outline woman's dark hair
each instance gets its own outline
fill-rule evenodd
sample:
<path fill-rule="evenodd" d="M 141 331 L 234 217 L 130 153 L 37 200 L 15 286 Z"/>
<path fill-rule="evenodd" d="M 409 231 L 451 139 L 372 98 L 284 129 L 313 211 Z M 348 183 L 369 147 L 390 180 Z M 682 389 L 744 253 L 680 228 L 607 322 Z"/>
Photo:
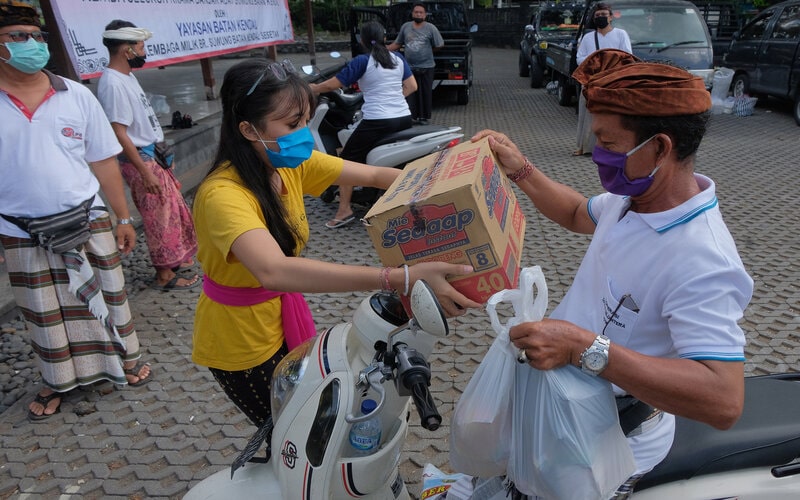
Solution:
<path fill-rule="evenodd" d="M 137 42 L 104 38 L 102 40 L 103 45 L 108 49 L 111 54 L 116 54 L 119 47 L 125 45 L 136 45 Z M 131 22 L 117 19 L 112 21 L 105 26 L 105 30 L 115 30 L 127 27 L 134 28 L 137 26 Z"/>
<path fill-rule="evenodd" d="M 270 178 L 277 173 L 275 168 L 264 163 L 250 142 L 239 130 L 240 122 L 245 121 L 262 130 L 266 129 L 267 115 L 281 109 L 286 113 L 276 118 L 283 118 L 298 111 L 303 114 L 316 108 L 314 95 L 306 81 L 296 73 L 286 71 L 286 78 L 279 77 L 271 70 L 278 64 L 262 58 L 252 58 L 234 65 L 225 73 L 220 92 L 223 112 L 220 130 L 220 140 L 214 163 L 206 178 L 227 162 L 237 171 L 245 187 L 251 191 L 258 201 L 270 233 L 278 243 L 285 255 L 292 256 L 300 240 L 299 232 L 288 223 L 285 208 L 271 186 Z M 247 95 L 253 85 L 263 75 L 261 79 L 251 93 Z"/>
<path fill-rule="evenodd" d="M 395 69 L 396 63 L 385 44 L 385 29 L 378 21 L 371 21 L 361 25 L 360 29 L 361 43 L 379 65 L 386 69 Z"/>
<path fill-rule="evenodd" d="M 622 115 L 622 127 L 633 132 L 636 136 L 637 142 L 640 143 L 656 134 L 661 133 L 667 134 L 672 140 L 677 159 L 681 161 L 695 154 L 707 129 L 707 125 L 710 115 L 710 111 L 692 115 L 668 116 L 640 116 Z"/>

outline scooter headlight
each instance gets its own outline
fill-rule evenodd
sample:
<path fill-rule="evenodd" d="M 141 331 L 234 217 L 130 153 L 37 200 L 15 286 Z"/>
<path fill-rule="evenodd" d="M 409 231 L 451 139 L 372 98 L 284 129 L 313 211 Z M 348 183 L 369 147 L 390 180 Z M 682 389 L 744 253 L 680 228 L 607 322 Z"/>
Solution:
<path fill-rule="evenodd" d="M 309 362 L 309 357 L 316 339 L 312 338 L 302 344 L 294 349 L 286 356 L 280 362 L 274 370 L 271 388 L 271 405 L 273 421 L 277 421 L 282 410 L 294 393 L 297 386 L 301 381 Z"/>

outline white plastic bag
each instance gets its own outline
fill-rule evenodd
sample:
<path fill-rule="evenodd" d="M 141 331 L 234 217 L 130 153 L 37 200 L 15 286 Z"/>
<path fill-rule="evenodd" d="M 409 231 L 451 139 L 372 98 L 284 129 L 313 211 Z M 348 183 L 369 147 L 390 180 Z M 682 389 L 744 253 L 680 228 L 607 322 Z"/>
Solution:
<path fill-rule="evenodd" d="M 547 291 L 541 267 L 522 269 L 519 290 L 504 290 L 493 295 L 488 301 L 486 306 L 496 337 L 489 350 L 464 391 L 455 408 L 451 423 L 450 444 L 450 464 L 454 470 L 478 477 L 505 475 L 511 449 L 513 378 L 517 363 L 516 351 L 509 341 L 508 330 L 521 320 L 514 318 L 504 325 L 500 321 L 496 312 L 496 304 L 503 302 L 511 302 L 517 311 L 525 310 L 530 318 L 525 320 L 539 320 L 543 317 L 547 304 Z M 522 307 L 526 300 L 530 300 L 535 283 L 539 292 L 533 307 Z"/>
<path fill-rule="evenodd" d="M 519 491 L 530 496 L 537 496 L 551 500 L 570 499 L 607 499 L 635 470 L 633 455 L 619 425 L 617 409 L 610 383 L 604 379 L 583 373 L 577 367 L 567 366 L 553 370 L 539 371 L 526 364 L 516 364 L 514 378 L 511 451 L 507 473 Z M 531 286 L 520 286 L 521 297 L 514 297 L 515 320 L 508 322 L 537 321 L 543 317 L 540 301 L 543 291 L 546 299 L 546 286 L 537 284 L 540 296 L 533 302 Z"/>

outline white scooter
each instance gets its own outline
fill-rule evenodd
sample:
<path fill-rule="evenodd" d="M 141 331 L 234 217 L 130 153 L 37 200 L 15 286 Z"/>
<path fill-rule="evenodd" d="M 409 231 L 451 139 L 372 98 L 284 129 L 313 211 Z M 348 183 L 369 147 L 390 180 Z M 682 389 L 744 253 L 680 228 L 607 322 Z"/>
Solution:
<path fill-rule="evenodd" d="M 427 358 L 432 351 L 436 338 L 446 336 L 449 330 L 443 311 L 429 286 L 422 279 L 415 284 L 410 296 L 412 319 L 408 317 L 398 296 L 383 292 L 372 295 L 361 303 L 351 322 L 335 326 L 291 351 L 275 369 L 272 387 L 272 411 L 275 424 L 271 437 L 272 459 L 266 463 L 249 463 L 235 471 L 223 470 L 208 477 L 189 491 L 184 500 L 248 498 L 287 499 L 410 499 L 398 467 L 407 432 L 412 397 L 424 428 L 435 431 L 442 421 L 428 389 L 431 373 Z M 349 434 L 352 425 L 376 415 L 380 416 L 381 434 L 379 449 L 369 456 L 357 456 L 350 443 Z M 367 416 L 356 416 L 364 398 L 377 400 L 377 408 Z"/>
<path fill-rule="evenodd" d="M 675 442 L 666 459 L 637 483 L 633 499 L 639 500 L 674 499 L 688 500 L 697 499 L 759 499 L 800 499 L 800 372 L 746 378 L 744 413 L 731 430 L 720 431 L 695 421 L 677 418 Z"/>
<path fill-rule="evenodd" d="M 397 168 L 402 168 L 408 163 L 422 157 L 458 144 L 464 135 L 458 126 L 448 127 L 435 125 L 413 126 L 405 130 L 388 134 L 375 144 L 367 155 L 366 163 L 370 165 Z M 308 125 L 314 139 L 317 150 L 333 155 L 338 155 L 362 119 L 360 108 L 363 102 L 363 94 L 358 91 L 338 89 L 320 95 L 316 109 Z M 364 205 L 371 205 L 381 193 L 373 188 L 355 188 L 352 202 Z M 320 198 L 327 203 L 334 201 L 338 188 L 332 185 Z M 309 75 L 319 75 L 319 69 L 307 66 L 302 69 Z"/>

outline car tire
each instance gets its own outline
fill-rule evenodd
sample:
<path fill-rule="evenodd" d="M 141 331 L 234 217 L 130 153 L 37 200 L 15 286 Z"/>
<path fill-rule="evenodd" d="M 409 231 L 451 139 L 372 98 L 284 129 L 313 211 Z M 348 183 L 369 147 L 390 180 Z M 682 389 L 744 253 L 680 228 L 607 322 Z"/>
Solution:
<path fill-rule="evenodd" d="M 750 95 L 750 85 L 749 78 L 746 73 L 739 73 L 734 76 L 731 87 L 733 97 L 740 97 L 746 94 Z"/>
<path fill-rule="evenodd" d="M 568 106 L 572 103 L 573 86 L 569 84 L 568 80 L 561 74 L 558 79 L 558 90 L 557 94 L 558 100 L 558 104 L 561 106 Z"/>
<path fill-rule="evenodd" d="M 793 116 L 795 121 L 798 126 L 800 126 L 800 88 L 798 88 L 795 96 L 793 110 Z"/>
<path fill-rule="evenodd" d="M 457 104 L 462 105 L 467 105 L 469 101 L 469 87 L 468 85 L 460 87 L 457 92 Z"/>
<path fill-rule="evenodd" d="M 520 77 L 529 77 L 529 59 L 527 55 L 520 50 L 518 61 L 518 71 Z"/>
<path fill-rule="evenodd" d="M 543 84 L 544 80 L 544 70 L 538 62 L 536 56 L 532 56 L 530 62 L 530 88 L 541 88 Z"/>

